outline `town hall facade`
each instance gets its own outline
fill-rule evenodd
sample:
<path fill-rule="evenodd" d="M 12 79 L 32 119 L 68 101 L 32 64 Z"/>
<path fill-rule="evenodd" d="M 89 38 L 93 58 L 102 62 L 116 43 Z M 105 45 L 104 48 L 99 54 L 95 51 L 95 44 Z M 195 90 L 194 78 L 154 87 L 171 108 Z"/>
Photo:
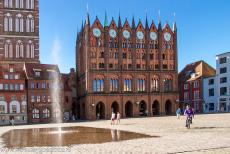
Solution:
<path fill-rule="evenodd" d="M 172 30 L 167 22 L 162 28 L 160 20 L 157 26 L 153 22 L 149 25 L 147 17 L 144 26 L 141 21 L 136 23 L 133 17 L 131 25 L 126 18 L 123 24 L 119 15 L 117 25 L 113 17 L 109 24 L 106 14 L 103 26 L 97 17 L 91 25 L 88 14 L 84 25 L 82 25 L 81 31 L 77 34 L 76 47 L 77 74 L 78 100 L 80 104 L 81 118 L 88 119 L 106 119 L 110 118 L 112 112 L 119 113 L 124 117 L 152 116 L 159 115 L 169 115 L 175 113 L 177 106 L 178 93 L 177 46 L 177 30 L 175 22 Z"/>

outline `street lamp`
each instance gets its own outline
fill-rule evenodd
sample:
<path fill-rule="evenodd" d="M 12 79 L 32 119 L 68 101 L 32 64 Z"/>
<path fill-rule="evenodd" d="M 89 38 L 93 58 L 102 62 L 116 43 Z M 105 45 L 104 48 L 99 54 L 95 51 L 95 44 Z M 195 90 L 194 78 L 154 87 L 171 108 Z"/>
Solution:
<path fill-rule="evenodd" d="M 95 104 L 93 102 L 91 105 L 92 110 L 94 110 L 94 108 Z"/>

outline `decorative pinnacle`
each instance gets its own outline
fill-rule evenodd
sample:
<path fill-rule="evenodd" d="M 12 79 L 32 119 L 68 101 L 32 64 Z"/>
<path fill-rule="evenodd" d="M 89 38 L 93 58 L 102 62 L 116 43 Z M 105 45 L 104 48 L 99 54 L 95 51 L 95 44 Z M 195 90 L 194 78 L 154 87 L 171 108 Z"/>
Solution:
<path fill-rule="evenodd" d="M 108 22 L 107 13 L 105 11 L 105 18 L 104 23 L 104 27 L 108 27 Z"/>

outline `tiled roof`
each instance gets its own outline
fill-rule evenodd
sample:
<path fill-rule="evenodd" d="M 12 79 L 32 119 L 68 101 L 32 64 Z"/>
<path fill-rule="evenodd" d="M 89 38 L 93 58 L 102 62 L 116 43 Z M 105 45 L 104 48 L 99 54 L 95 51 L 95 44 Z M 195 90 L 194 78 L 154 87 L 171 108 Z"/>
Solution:
<path fill-rule="evenodd" d="M 179 81 L 193 81 L 201 77 L 206 77 L 210 76 L 215 75 L 215 69 L 202 60 L 198 61 L 197 61 L 193 63 L 191 63 L 185 66 L 185 67 L 179 74 Z"/>
<path fill-rule="evenodd" d="M 54 71 L 56 71 L 60 76 L 60 72 L 59 69 L 57 65 L 45 64 L 31 63 L 27 63 L 26 65 L 25 63 L 25 66 L 24 70 L 25 68 L 26 77 L 29 79 L 42 79 L 40 80 L 45 79 L 49 79 L 49 72 Z M 40 73 L 40 77 L 37 77 L 35 74 L 36 71 L 39 71 Z"/>
<path fill-rule="evenodd" d="M 188 80 L 191 76 L 192 73 L 195 73 L 195 69 L 198 65 L 202 63 L 202 61 L 196 61 L 198 62 L 191 63 L 186 65 L 183 70 L 179 73 L 179 79 L 184 79 L 184 81 Z"/>
<path fill-rule="evenodd" d="M 0 64 L 0 78 L 3 78 L 4 73 L 8 73 L 7 74 L 11 72 L 9 72 L 11 67 L 12 68 L 14 69 L 13 73 L 16 73 L 20 75 L 20 79 L 25 79 L 26 77 L 25 78 L 25 73 L 22 66 L 17 65 L 13 64 Z"/>

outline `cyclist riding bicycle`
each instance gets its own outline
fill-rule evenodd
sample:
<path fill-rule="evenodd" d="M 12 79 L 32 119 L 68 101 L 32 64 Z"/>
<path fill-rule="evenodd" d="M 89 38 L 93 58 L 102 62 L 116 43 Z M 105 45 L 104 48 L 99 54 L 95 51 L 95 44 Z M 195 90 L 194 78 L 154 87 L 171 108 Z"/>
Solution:
<path fill-rule="evenodd" d="M 189 106 L 191 105 L 187 105 L 186 110 L 185 108 L 184 114 L 186 117 L 186 126 L 184 127 L 187 127 L 188 120 L 190 117 L 191 121 L 192 124 L 192 118 L 194 117 L 194 113 L 191 107 Z"/>

